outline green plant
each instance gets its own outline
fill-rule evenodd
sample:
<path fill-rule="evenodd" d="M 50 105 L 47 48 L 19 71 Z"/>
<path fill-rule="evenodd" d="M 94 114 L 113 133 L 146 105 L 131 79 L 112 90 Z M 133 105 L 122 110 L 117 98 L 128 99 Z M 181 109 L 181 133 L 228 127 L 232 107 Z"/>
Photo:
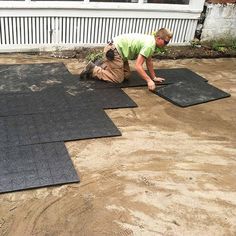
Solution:
<path fill-rule="evenodd" d="M 232 49 L 236 49 L 236 39 L 232 41 Z"/>
<path fill-rule="evenodd" d="M 220 52 L 226 52 L 228 50 L 235 50 L 236 48 L 236 39 L 234 38 L 220 38 L 222 39 L 210 40 L 212 41 L 207 41 L 206 44 L 212 48 L 214 50 Z"/>
<path fill-rule="evenodd" d="M 190 45 L 193 47 L 201 47 L 201 44 L 199 40 L 198 39 L 194 39 L 190 41 Z"/>
<path fill-rule="evenodd" d="M 228 50 L 227 47 L 223 46 L 220 46 L 216 47 L 216 49 L 213 49 L 219 52 L 223 52 L 223 53 L 227 51 Z"/>
<path fill-rule="evenodd" d="M 218 41 L 216 41 L 212 43 L 212 49 L 216 51 L 223 52 L 227 49 L 226 46 L 226 44 L 222 42 Z"/>
<path fill-rule="evenodd" d="M 95 62 L 96 60 L 104 58 L 103 57 L 103 52 L 99 51 L 100 52 L 92 52 L 87 55 L 86 58 L 87 61 L 91 61 Z"/>
<path fill-rule="evenodd" d="M 157 55 L 163 55 L 167 53 L 167 49 L 165 48 L 156 48 L 155 53 Z"/>

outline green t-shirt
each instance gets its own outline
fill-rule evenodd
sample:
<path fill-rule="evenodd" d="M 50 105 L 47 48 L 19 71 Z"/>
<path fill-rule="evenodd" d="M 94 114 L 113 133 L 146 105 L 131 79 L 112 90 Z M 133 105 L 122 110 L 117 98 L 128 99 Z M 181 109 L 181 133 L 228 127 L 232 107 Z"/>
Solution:
<path fill-rule="evenodd" d="M 156 45 L 154 36 L 150 35 L 140 34 L 133 33 L 135 34 L 125 34 L 118 36 L 113 39 L 115 45 L 118 51 L 124 60 L 135 60 L 138 56 L 140 54 L 147 58 L 148 58 L 154 54 Z"/>

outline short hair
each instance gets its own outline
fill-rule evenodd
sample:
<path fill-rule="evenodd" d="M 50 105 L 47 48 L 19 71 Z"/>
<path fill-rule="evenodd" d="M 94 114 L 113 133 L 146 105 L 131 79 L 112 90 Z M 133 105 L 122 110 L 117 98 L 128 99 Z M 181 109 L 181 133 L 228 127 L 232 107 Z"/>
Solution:
<path fill-rule="evenodd" d="M 157 37 L 163 38 L 163 39 L 167 37 L 171 39 L 173 37 L 173 33 L 168 29 L 164 28 L 163 28 L 159 29 L 159 30 L 155 32 L 154 36 Z"/>

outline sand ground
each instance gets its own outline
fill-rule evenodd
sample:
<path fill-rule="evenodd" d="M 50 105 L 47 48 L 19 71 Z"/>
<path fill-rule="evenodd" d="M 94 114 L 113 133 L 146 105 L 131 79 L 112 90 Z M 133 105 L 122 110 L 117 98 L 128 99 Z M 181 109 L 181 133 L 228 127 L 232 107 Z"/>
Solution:
<path fill-rule="evenodd" d="M 130 235 L 145 236 L 209 236 L 231 236 L 236 235 L 236 58 L 226 59 L 195 59 L 154 61 L 155 68 L 186 67 L 208 79 L 210 83 L 227 92 L 231 93 L 232 97 L 187 108 L 180 108 L 149 92 L 146 87 L 140 88 L 128 88 L 123 90 L 138 104 L 138 108 L 127 109 L 105 110 L 122 133 L 121 137 L 105 138 L 68 142 L 66 146 L 81 180 L 80 184 L 72 184 L 17 192 L 0 195 L 0 235 L 33 236 L 56 236 L 60 235 L 85 236 L 126 236 Z M 84 64 L 74 59 L 57 59 L 15 54 L 16 55 L 0 55 L 0 64 L 52 62 L 64 62 L 70 71 L 75 74 L 79 73 Z"/>

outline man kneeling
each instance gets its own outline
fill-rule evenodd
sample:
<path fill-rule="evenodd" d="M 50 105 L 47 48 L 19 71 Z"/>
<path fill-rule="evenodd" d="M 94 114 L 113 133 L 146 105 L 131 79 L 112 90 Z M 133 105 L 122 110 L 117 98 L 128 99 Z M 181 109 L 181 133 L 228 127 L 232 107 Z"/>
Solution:
<path fill-rule="evenodd" d="M 162 48 L 168 44 L 173 35 L 168 29 L 162 28 L 153 34 L 155 35 L 135 34 L 137 33 L 128 34 L 124 34 L 116 37 L 111 41 L 108 44 L 104 49 L 105 59 L 100 66 L 96 65 L 90 61 L 80 75 L 82 77 L 87 74 L 94 78 L 115 83 L 121 83 L 124 79 L 128 79 L 130 74 L 130 70 L 128 60 L 136 60 L 135 64 L 135 68 L 138 73 L 147 83 L 148 89 L 152 91 L 155 90 L 155 85 L 154 81 L 159 82 L 163 82 L 165 78 L 161 78 L 155 75 L 155 72 L 153 66 L 152 57 L 155 52 L 157 48 Z M 150 74 L 150 77 L 143 68 L 144 61 Z"/>

